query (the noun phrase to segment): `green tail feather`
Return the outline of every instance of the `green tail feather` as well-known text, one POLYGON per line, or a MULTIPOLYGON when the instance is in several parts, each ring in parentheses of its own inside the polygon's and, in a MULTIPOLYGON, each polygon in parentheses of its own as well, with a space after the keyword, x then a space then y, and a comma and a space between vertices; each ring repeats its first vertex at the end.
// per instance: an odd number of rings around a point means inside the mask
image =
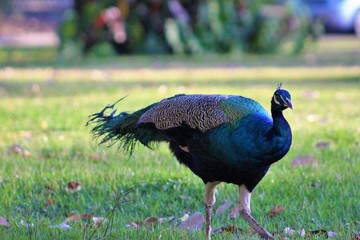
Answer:
POLYGON ((116 143, 119 143, 119 148, 126 152, 132 153, 137 141, 150 148, 151 143, 154 142, 164 141, 165 139, 163 137, 156 129, 140 128, 137 127, 137 123, 142 114, 155 105, 156 103, 145 108, 139 110, 133 113, 122 112, 115 116, 116 110, 113 109, 115 105, 124 98, 123 98, 111 105, 107 105, 101 112, 97 113, 91 115, 89 120, 86 125, 92 124, 96 124, 91 131, 91 132, 95 138, 101 138, 100 144, 109 143, 112 145, 116 143), (114 111, 112 111, 110 115, 105 115, 105 111, 110 109, 114 111))

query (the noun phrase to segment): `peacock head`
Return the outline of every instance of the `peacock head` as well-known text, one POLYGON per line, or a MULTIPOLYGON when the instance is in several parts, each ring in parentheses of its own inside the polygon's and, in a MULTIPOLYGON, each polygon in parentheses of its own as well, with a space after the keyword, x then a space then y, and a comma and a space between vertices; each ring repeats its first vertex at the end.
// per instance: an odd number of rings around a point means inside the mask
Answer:
POLYGON ((273 110, 282 111, 288 108, 292 109, 293 111, 293 106, 291 101, 291 97, 290 93, 287 90, 281 89, 281 84, 279 84, 279 85, 276 91, 275 91, 271 101, 273 110))

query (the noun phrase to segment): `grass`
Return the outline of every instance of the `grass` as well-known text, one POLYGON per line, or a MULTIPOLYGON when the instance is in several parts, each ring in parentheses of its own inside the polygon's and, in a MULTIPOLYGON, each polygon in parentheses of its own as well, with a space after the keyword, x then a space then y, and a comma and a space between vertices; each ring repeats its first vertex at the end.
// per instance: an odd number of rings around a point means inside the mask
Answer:
MULTIPOLYGON (((278 82, 282 81, 285 88, 291 92, 295 111, 286 110, 285 114, 293 129, 293 145, 287 156, 273 166, 254 191, 252 202, 253 215, 271 232, 279 232, 286 228, 311 230, 322 229, 338 233, 334 239, 352 239, 359 232, 360 210, 360 161, 359 156, 360 76, 358 40, 347 38, 330 38, 311 47, 304 55, 294 57, 282 55, 258 56, 220 56, 188 58, 148 57, 132 57, 97 60, 88 59, 83 63, 51 62, 47 65, 39 63, 23 67, 9 66, 0 70, 0 133, 0 215, 8 219, 10 228, 0 227, 0 235, 4 239, 79 239, 83 238, 132 239, 204 239, 204 232, 186 232, 178 230, 173 225, 186 213, 203 212, 203 183, 185 167, 178 164, 164 145, 160 145, 158 151, 152 151, 141 146, 137 148, 132 159, 116 151, 116 147, 98 147, 89 134, 89 127, 85 126, 87 116, 124 96, 130 96, 116 106, 121 110, 135 110, 146 105, 177 93, 221 93, 246 95, 257 100, 268 109, 270 98, 278 82), (65 221, 66 217, 85 213, 108 218, 107 222, 99 229, 86 218, 70 223, 72 229, 49 228, 65 221), (175 220, 137 229, 125 227, 129 222, 142 221, 149 216, 162 217, 174 216, 175 220), (291 160, 298 156, 310 156, 318 160, 317 164, 292 167, 291 160), (275 205, 284 206, 286 210, 273 219, 265 215, 275 205), (82 185, 81 191, 70 192, 65 189, 70 181, 76 181, 82 185), (11 146, 16 144, 28 152, 12 150, 11 146), (329 143, 329 147, 321 148, 316 146, 321 141, 329 143)), ((231 220, 227 218, 228 209, 224 214, 213 218, 213 227, 235 224, 245 229, 244 238, 253 239, 258 237, 250 232, 246 223, 242 219, 231 220)), ((215 208, 227 201, 237 202, 236 186, 220 184, 215 208)), ((226 239, 230 236, 217 234, 213 239, 226 239)), ((313 239, 324 239, 324 235, 314 235, 313 239)))

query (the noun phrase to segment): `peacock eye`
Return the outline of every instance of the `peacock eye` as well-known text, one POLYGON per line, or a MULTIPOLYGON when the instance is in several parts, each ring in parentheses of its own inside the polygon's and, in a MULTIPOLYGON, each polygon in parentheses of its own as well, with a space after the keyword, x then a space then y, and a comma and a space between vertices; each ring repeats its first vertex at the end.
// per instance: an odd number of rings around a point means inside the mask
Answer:
POLYGON ((273 98, 275 103, 279 105, 280 105, 279 98, 278 100, 279 97, 280 96, 275 94, 274 98, 273 98))

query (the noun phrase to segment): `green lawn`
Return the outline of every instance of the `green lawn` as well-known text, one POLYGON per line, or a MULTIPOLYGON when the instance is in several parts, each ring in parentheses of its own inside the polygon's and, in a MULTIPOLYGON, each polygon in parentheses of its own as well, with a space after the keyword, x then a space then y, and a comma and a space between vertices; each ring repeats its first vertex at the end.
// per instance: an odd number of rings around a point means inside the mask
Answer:
MULTIPOLYGON (((291 92, 295 111, 286 110, 285 115, 293 129, 293 145, 287 156, 275 164, 253 192, 252 203, 253 216, 279 239, 283 237, 284 228, 309 231, 322 229, 338 233, 333 239, 353 239, 360 229, 360 57, 360 44, 358 39, 347 37, 334 37, 325 39, 310 47, 303 55, 297 56, 278 55, 206 56, 192 58, 180 57, 123 57, 107 59, 89 59, 65 62, 53 61, 0 69, 0 216, 8 219, 9 227, 4 227, 0 217, 0 239, 98 239, 204 239, 204 231, 181 231, 176 228, 184 215, 199 211, 203 213, 203 183, 185 167, 178 164, 165 145, 159 145, 159 150, 152 151, 139 145, 131 159, 118 151, 115 147, 98 146, 89 133, 90 128, 85 126, 89 115, 124 96, 129 96, 117 105, 120 111, 137 109, 166 97, 179 93, 220 93, 244 95, 258 100, 267 110, 270 106, 270 99, 278 83, 283 81, 283 87, 291 92), (57 226, 74 214, 89 214, 107 219, 99 228, 85 215, 78 221, 69 220, 70 230, 57 226), (150 216, 162 218, 173 217, 173 220, 137 228, 127 227, 130 222, 139 222, 150 216), (292 160, 299 156, 311 156, 317 163, 293 167, 292 160), (276 205, 285 207, 284 211, 272 219, 266 215, 276 205), (73 192, 67 190, 67 184, 73 181, 81 183, 81 190, 73 192)), ((235 220, 228 219, 229 208, 223 214, 213 217, 213 228, 234 224, 245 230, 240 235, 246 239, 256 239, 257 235, 252 234, 246 222, 239 218, 235 220)), ((216 208, 222 205, 226 200, 237 201, 237 188, 232 185, 221 184, 218 189, 216 208)), ((227 239, 234 235, 216 234, 212 239, 227 239)), ((317 234, 309 237, 313 239, 325 239, 325 235, 317 234)), ((304 239, 295 233, 291 238, 304 239)))

